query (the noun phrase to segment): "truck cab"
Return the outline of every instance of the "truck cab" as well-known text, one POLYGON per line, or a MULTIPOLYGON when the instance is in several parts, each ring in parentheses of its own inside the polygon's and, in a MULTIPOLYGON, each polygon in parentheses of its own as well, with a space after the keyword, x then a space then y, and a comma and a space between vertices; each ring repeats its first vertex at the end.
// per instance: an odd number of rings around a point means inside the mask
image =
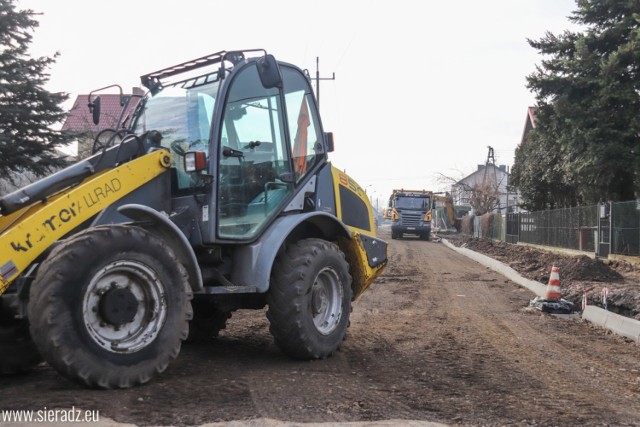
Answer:
POLYGON ((408 190, 401 189, 394 190, 389 199, 388 207, 385 212, 385 218, 392 220, 392 239, 402 238, 406 234, 416 235, 423 240, 429 240, 431 229, 431 213, 435 203, 432 191, 420 190, 408 190))

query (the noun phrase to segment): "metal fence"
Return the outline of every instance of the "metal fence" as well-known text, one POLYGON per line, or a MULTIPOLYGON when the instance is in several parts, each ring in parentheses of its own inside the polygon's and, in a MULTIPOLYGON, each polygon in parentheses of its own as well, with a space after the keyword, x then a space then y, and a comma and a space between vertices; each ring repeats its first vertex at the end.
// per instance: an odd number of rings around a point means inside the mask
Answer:
POLYGON ((519 214, 518 240, 527 243, 573 249, 584 251, 595 252, 596 233, 598 225, 597 206, 588 206, 524 213, 519 214))
POLYGON ((498 214, 489 213, 481 216, 476 216, 474 219, 473 233, 474 237, 480 237, 498 240, 505 240, 504 231, 505 230, 503 217, 498 214))
POLYGON ((501 220, 494 217, 489 220, 486 215, 474 218, 473 234, 477 237, 487 237, 513 243, 521 242, 540 245, 565 248, 594 253, 599 256, 607 257, 609 253, 633 256, 640 256, 640 201, 610 202, 597 205, 533 212, 508 214, 501 220))
POLYGON ((610 210, 611 224, 611 234, 610 238, 611 244, 611 253, 626 255, 636 256, 640 255, 640 201, 625 202, 613 203, 610 210))

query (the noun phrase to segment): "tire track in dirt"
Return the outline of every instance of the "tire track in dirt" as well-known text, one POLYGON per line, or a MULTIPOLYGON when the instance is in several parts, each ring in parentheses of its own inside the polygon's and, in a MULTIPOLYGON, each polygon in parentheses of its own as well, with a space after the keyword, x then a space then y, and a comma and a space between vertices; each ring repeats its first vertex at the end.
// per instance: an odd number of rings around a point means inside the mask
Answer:
MULTIPOLYGON (((606 399, 602 399, 602 390, 593 380, 585 366, 607 369, 607 376, 619 377, 621 373, 602 361, 601 357, 586 356, 599 334, 587 325, 529 313, 524 309, 533 296, 527 291, 458 254, 432 242, 401 240, 391 244, 391 264, 396 258, 414 259, 407 269, 419 268, 418 278, 411 283, 418 288, 413 293, 403 290, 404 282, 384 282, 374 289, 383 293, 373 298, 379 306, 384 300, 388 309, 358 314, 385 336, 398 338, 386 341, 388 357, 380 358, 370 370, 383 381, 384 376, 392 373, 405 379, 399 394, 409 407, 421 410, 422 419, 428 416, 437 421, 478 424, 523 422, 585 424, 612 423, 624 425, 640 425, 640 414, 632 400, 638 398, 638 374, 637 347, 624 342, 605 340, 605 346, 621 346, 621 355, 629 365, 630 378, 610 383, 606 399), (401 298, 403 292, 413 297, 410 302, 401 298), (381 290, 381 286, 397 286, 395 290, 381 290), (387 318, 387 327, 377 326, 387 318), (615 393, 615 388, 620 385, 626 388, 615 393), (406 369, 420 366, 424 369, 406 369), (409 307, 421 307, 412 311, 409 307)), ((396 264, 394 274, 400 277, 410 275, 396 264)), ((357 344, 367 346, 366 339, 357 344)))
MULTIPOLYGON (((603 400, 603 383, 586 374, 581 363, 602 369, 605 365, 597 350, 593 352, 594 331, 585 324, 561 320, 523 309, 528 301, 509 303, 514 292, 514 284, 510 283, 505 287, 497 282, 485 284, 489 287, 474 295, 474 306, 484 307, 484 312, 474 320, 481 339, 492 343, 492 357, 501 357, 508 368, 511 376, 520 383, 528 385, 526 389, 511 388, 517 393, 522 393, 521 408, 534 415, 541 408, 548 412, 561 414, 568 408, 574 406, 573 420, 582 422, 605 415, 607 420, 624 423, 638 418, 637 407, 629 411, 629 395, 620 400, 617 391, 603 400), (620 414, 618 419, 605 414, 620 414), (502 300, 502 309, 495 305, 502 300)), ((468 313, 476 313, 468 303, 461 308, 468 313)), ((609 369, 609 376, 620 377, 618 370, 609 369)), ((623 345, 622 350, 633 350, 633 346, 623 345)), ((616 381, 616 387, 627 382, 622 379, 616 381)), ((493 272, 487 271, 487 277, 495 276, 493 272)), ((639 366, 636 359, 631 366, 639 366)), ((462 302, 469 303, 467 298, 462 302)))

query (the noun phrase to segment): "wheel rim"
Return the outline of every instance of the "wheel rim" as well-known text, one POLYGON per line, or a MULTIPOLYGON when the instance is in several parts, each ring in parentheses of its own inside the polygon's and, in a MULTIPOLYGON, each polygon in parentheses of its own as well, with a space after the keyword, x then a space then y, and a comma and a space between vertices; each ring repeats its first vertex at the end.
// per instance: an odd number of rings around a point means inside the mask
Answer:
POLYGON ((327 267, 320 271, 316 277, 312 288, 311 299, 311 306, 314 325, 319 332, 324 335, 328 335, 336 329, 340 321, 342 314, 342 306, 343 292, 340 280, 336 272, 332 269, 327 267))
POLYGON ((89 284, 83 300, 83 320, 90 337, 103 349, 119 354, 136 352, 153 342, 160 332, 167 316, 167 303, 163 285, 153 270, 141 263, 134 261, 118 261, 109 264, 96 273, 89 284))

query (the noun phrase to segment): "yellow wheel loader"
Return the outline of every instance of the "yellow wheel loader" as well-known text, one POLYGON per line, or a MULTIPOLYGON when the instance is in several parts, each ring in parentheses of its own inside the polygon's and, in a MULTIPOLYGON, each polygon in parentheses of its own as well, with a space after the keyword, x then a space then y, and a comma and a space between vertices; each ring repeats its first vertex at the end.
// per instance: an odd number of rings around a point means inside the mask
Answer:
MULTIPOLYGON (((340 347, 349 324, 352 301, 362 294, 387 265, 387 244, 376 237, 373 213, 366 193, 354 180, 331 165, 327 154, 333 150, 333 134, 324 132, 308 76, 297 67, 277 60, 262 49, 219 52, 141 76, 142 83, 148 90, 124 125, 101 132, 94 145, 96 154, 61 171, 0 198, 0 373, 24 371, 44 360, 64 376, 91 388, 124 388, 144 383, 165 369, 180 351, 182 340, 214 339, 236 309, 266 309, 274 341, 285 354, 298 359, 326 358, 340 347)), ((100 98, 96 96, 89 99, 95 123, 100 121, 100 98)))

